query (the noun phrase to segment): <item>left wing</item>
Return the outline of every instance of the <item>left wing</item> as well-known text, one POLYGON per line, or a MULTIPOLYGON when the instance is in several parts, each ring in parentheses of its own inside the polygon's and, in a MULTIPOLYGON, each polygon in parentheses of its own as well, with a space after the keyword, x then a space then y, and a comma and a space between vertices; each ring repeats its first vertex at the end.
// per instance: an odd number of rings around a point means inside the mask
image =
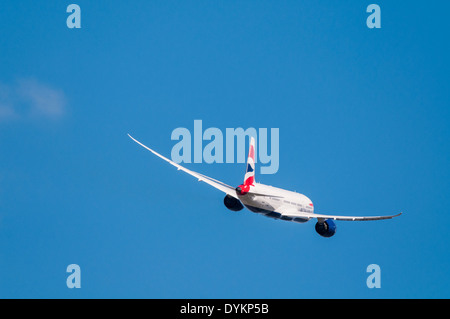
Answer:
POLYGON ((224 183, 209 177, 193 171, 189 170, 163 156, 151 149, 132 137, 129 133, 128 135, 131 139, 157 156, 164 160, 168 162, 179 170, 181 170, 195 177, 200 181, 202 181, 208 184, 237 199, 238 199, 236 192, 234 188, 224 183))

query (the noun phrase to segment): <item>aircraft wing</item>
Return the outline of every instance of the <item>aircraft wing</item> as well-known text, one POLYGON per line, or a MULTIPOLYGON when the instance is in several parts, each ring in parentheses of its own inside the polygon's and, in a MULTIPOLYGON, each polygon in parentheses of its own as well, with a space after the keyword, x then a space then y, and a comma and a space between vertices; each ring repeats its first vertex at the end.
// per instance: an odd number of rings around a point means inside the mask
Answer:
POLYGON ((296 212, 291 211, 287 211, 285 212, 279 212, 283 215, 285 215, 291 217, 296 217, 312 219, 310 218, 316 218, 320 220, 333 219, 333 220, 356 221, 381 220, 386 219, 390 219, 401 215, 403 213, 395 214, 397 215, 377 216, 347 216, 329 215, 310 213, 296 211, 296 212))
POLYGON ((131 139, 157 156, 164 160, 168 162, 179 170, 181 170, 195 177, 200 181, 202 181, 208 184, 237 199, 238 199, 236 192, 234 188, 226 184, 214 179, 199 173, 189 170, 163 156, 155 151, 151 149, 132 137, 129 133, 128 135, 131 139))

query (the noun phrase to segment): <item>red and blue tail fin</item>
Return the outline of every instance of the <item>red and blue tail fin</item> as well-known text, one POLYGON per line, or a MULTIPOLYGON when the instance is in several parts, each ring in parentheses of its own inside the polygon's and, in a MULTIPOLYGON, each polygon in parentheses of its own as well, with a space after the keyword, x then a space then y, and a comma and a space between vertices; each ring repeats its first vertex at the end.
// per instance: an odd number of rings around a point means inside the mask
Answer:
POLYGON ((255 139, 251 136, 250 142, 249 155, 248 155, 246 171, 244 179, 244 185, 248 185, 249 186, 254 184, 255 182, 255 139))

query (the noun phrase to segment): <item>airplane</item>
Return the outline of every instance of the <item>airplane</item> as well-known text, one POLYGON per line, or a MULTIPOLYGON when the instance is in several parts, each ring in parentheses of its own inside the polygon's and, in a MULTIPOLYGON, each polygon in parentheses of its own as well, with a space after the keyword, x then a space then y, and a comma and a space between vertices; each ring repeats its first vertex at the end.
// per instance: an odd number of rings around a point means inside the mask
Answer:
POLYGON ((362 221, 391 219, 401 215, 402 213, 386 216, 340 216, 314 213, 314 206, 311 200, 306 196, 302 194, 271 186, 258 183, 255 182, 255 140, 251 136, 246 171, 243 183, 235 188, 215 179, 193 171, 189 170, 165 157, 143 144, 128 134, 129 137, 138 144, 172 165, 196 178, 200 181, 204 182, 225 193, 224 204, 230 211, 240 211, 245 207, 252 212, 261 214, 267 217, 287 221, 299 223, 304 223, 312 219, 317 219, 315 230, 320 236, 328 238, 333 236, 336 232, 336 225, 334 221, 338 220, 349 221, 362 221))

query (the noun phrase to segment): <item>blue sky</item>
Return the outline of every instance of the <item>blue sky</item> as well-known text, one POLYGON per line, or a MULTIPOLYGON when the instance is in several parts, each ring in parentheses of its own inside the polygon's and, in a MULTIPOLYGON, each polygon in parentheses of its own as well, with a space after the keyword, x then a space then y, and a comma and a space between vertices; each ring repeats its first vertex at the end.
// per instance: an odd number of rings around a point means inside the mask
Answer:
MULTIPOLYGON (((163 1, 75 1, 81 8, 81 29, 66 28, 66 8, 72 1, 10 1, 0 4, 0 297, 18 298, 450 298, 450 265, 448 220, 450 181, 449 158, 450 117, 449 2, 377 1, 381 9, 381 29, 368 29, 366 23, 368 2, 354 1, 163 1), (175 142, 169 138, 176 127, 193 129, 194 119, 202 119, 204 128, 280 128, 280 167, 276 175, 256 175, 256 181, 301 192, 311 198, 318 213, 357 215, 378 215, 405 212, 399 219, 375 222, 337 222, 337 234, 329 240, 315 234, 313 220, 303 225, 269 219, 246 211, 235 213, 224 208, 222 193, 173 168, 129 140, 127 132, 168 157, 175 142), (66 267, 74 263, 81 267, 81 289, 66 288, 66 267), (368 289, 366 267, 377 263, 381 269, 381 289, 368 289)), ((190 168, 234 186, 242 182, 245 164, 186 164, 190 168)))

